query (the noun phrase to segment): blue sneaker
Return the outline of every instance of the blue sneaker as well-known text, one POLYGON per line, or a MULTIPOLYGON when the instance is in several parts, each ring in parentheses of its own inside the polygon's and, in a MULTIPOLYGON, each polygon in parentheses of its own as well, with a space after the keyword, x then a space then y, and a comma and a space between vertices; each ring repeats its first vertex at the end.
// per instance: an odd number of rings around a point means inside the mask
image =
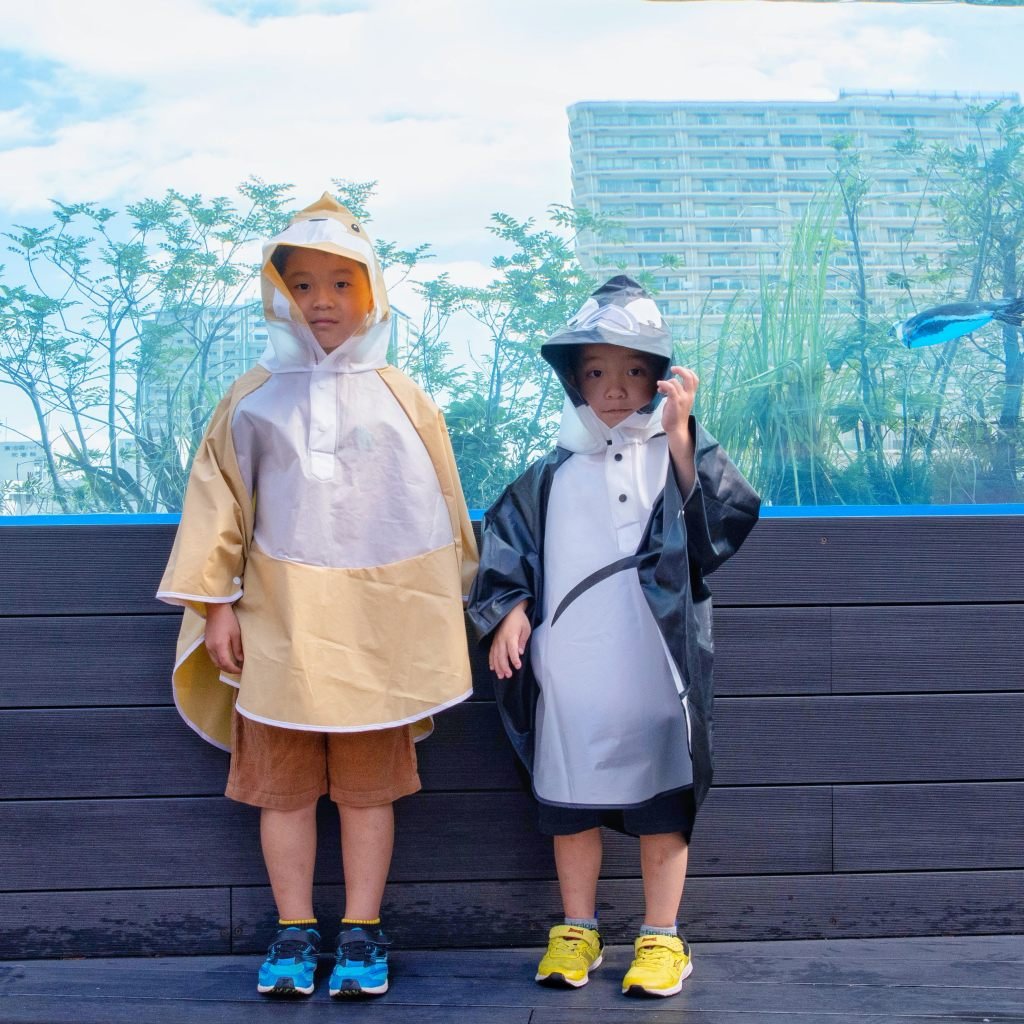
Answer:
POLYGON ((258 993, 276 996, 308 996, 314 991, 314 977, 321 940, 320 933, 315 929, 289 925, 278 932, 269 948, 267 956, 259 971, 258 993))
POLYGON ((388 990, 388 948, 390 943, 378 926, 355 926, 343 930, 339 936, 336 953, 336 962, 329 980, 329 993, 331 997, 379 996, 388 990))

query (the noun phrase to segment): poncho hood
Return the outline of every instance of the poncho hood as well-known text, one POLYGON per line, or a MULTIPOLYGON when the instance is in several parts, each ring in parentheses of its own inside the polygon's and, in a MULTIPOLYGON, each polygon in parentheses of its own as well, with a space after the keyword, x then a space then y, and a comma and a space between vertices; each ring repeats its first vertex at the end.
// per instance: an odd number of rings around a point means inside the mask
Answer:
POLYGON ((573 365, 575 350, 582 345, 594 344, 615 345, 655 356, 659 361, 658 379, 669 379, 672 353, 672 340, 655 302, 639 283, 625 275, 616 275, 597 288, 568 323, 541 346, 541 356, 552 366, 564 388, 567 396, 563 409, 558 445, 577 453, 602 451, 611 440, 632 437, 642 441, 661 431, 661 394, 656 392, 651 402, 612 429, 605 425, 585 402, 574 380, 573 365))
POLYGON ((325 192, 320 199, 295 215, 286 229, 263 245, 261 285, 264 313, 268 327, 269 343, 260 363, 273 372, 301 371, 314 368, 352 373, 385 366, 391 330, 391 313, 382 273, 371 241, 362 225, 348 209, 325 192), (330 354, 323 351, 271 260, 280 245, 314 249, 355 260, 367 268, 374 305, 362 328, 330 354))

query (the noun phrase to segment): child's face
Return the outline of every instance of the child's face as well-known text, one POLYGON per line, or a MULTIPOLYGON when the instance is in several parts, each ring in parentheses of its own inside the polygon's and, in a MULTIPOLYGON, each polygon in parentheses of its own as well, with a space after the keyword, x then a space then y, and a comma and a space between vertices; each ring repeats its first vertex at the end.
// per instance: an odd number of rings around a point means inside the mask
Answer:
POLYGON ((590 344, 582 346, 576 363, 575 374, 577 387, 586 402, 605 425, 613 428, 634 412, 648 404, 654 396, 657 382, 650 356, 624 347, 609 345, 590 344))
POLYGON ((362 325, 373 304, 368 274, 364 265, 346 257, 312 249, 295 248, 288 256, 283 275, 284 282, 322 348, 327 352, 334 350, 350 338, 362 325))

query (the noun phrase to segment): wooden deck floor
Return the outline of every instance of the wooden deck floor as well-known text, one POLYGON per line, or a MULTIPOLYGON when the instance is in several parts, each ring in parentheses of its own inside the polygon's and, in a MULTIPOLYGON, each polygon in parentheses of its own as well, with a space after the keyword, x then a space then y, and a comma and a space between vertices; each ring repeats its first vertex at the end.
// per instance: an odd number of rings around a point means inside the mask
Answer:
POLYGON ((307 1001, 272 1004, 255 993, 253 956, 0 962, 0 1023, 10 1024, 156 1024, 217 1022, 221 1024, 357 1019, 392 1024, 737 1024, 925 1024, 1024 1022, 1024 936, 807 941, 702 944, 694 949, 694 972, 678 996, 665 1000, 632 1001, 621 996, 618 986, 631 950, 614 946, 586 989, 553 992, 532 983, 537 950, 399 952, 394 958, 392 991, 377 1001, 337 1005, 322 987, 307 1001))

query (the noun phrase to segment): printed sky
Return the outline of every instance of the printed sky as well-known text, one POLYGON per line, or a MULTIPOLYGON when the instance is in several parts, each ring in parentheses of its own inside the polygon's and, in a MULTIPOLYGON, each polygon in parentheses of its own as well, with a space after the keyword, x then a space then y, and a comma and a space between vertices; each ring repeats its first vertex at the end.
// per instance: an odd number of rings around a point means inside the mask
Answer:
POLYGON ((187 192, 228 195, 247 175, 295 183, 297 199, 314 198, 335 178, 380 181, 374 224, 377 234, 405 243, 432 242, 443 264, 473 273, 493 252, 484 229, 491 212, 500 208, 518 217, 541 216, 548 204, 570 199, 565 106, 586 99, 831 98, 842 88, 957 91, 1022 91, 1020 11, 948 4, 647 3, 639 0, 171 0, 38 1, 0 6, 0 225, 43 221, 51 198, 118 205, 171 187, 187 192))

